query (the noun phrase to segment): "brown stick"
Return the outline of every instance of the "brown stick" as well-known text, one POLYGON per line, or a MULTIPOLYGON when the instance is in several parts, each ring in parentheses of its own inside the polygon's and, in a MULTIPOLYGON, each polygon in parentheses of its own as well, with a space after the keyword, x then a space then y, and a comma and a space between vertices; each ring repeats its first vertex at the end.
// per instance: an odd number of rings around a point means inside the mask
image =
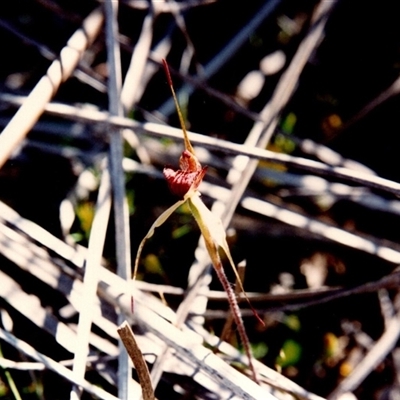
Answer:
POLYGON ((127 321, 125 321, 116 329, 134 365, 138 375, 140 384, 142 389, 143 400, 155 400, 155 397, 150 377, 149 371, 147 365, 144 360, 143 356, 138 346, 133 333, 127 321))

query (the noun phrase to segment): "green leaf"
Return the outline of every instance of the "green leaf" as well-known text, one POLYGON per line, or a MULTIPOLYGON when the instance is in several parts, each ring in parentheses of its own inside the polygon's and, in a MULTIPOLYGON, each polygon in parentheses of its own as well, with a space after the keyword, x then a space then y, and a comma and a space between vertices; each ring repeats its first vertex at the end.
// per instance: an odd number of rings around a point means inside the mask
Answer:
POLYGON ((280 367, 285 367, 297 364, 301 357, 302 352, 302 348, 299 343, 292 339, 287 339, 284 343, 280 352, 280 354, 277 358, 276 362, 280 367))

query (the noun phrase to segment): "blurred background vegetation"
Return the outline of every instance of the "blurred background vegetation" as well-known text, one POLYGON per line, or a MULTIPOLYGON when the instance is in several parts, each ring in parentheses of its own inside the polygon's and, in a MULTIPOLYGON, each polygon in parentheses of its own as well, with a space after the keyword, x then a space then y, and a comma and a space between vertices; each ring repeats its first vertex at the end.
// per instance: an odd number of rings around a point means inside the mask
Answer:
MULTIPOLYGON (((266 365, 277 370, 311 392, 326 398, 350 374, 386 331, 388 317, 400 313, 395 278, 400 248, 400 203, 394 190, 375 189, 361 180, 357 185, 338 175, 319 176, 290 165, 263 160, 243 194, 292 213, 288 221, 276 214, 239 205, 228 229, 228 240, 236 262, 246 261, 245 290, 260 294, 252 303, 267 324, 264 328, 244 310, 245 324, 257 358, 266 365), (346 232, 373 244, 371 251, 344 236, 346 232), (375 249, 391 249, 397 257, 385 257, 375 249), (307 224, 297 225, 295 215, 307 218, 307 224), (329 236, 328 229, 338 228, 343 235, 329 236), (313 229, 313 222, 322 223, 325 229, 313 229)), ((254 123, 271 98, 310 28, 317 1, 254 0, 243 3, 226 0, 204 1, 152 2, 151 51, 142 55, 146 63, 133 106, 126 112, 130 119, 179 126, 176 114, 170 106, 170 92, 159 61, 166 56, 190 131, 238 144, 244 143, 254 123), (250 30, 251 22, 269 3, 271 10, 250 30), (229 49, 229 43, 243 33, 244 39, 229 49), (197 86, 185 86, 191 76, 197 76, 197 86)), ((399 116, 400 23, 398 3, 387 1, 370 3, 358 0, 348 2, 339 0, 329 12, 323 40, 316 46, 297 80, 293 95, 280 111, 279 122, 267 149, 275 152, 310 159, 332 166, 345 167, 398 182, 399 116)), ((100 176, 100 164, 109 149, 106 128, 45 112, 18 149, 0 170, 0 200, 25 217, 73 246, 88 244, 100 176), (74 215, 68 219, 71 206, 74 215)), ((17 110, 18 100, 28 95, 87 15, 101 3, 96 1, 14 0, 0 4, 0 126, 5 127, 17 110)), ((136 254, 137 246, 156 217, 177 200, 169 192, 161 172, 165 164, 175 166, 182 147, 170 139, 139 134, 140 149, 126 143, 123 155, 132 162, 126 170, 126 186, 130 216, 132 257, 136 254)), ((183 206, 163 225, 145 247, 140 268, 140 281, 185 289, 200 234, 188 210, 183 206)), ((108 110, 108 67, 104 31, 87 50, 73 76, 61 85, 52 101, 83 109, 108 110)), ((394 399, 399 397, 400 353, 395 343, 352 392, 358 399, 394 399)), ((143 35, 142 27, 150 9, 148 1, 120 1, 118 23, 123 78, 128 70, 133 50, 143 35)), ((69 399, 69 384, 49 372, 11 372, 24 399, 69 399)), ((203 198, 209 207, 222 189, 230 189, 226 180, 234 156, 224 149, 196 147, 201 162, 209 166, 203 198)), ((0 298, 0 308, 12 317, 15 334, 40 348, 46 343, 45 353, 56 360, 70 359, 72 355, 41 329, 13 308, 6 298, 0 298)), ((13 277, 27 293, 33 293, 58 317, 67 300, 1 256, 0 270, 13 277)), ((204 323, 208 331, 220 336, 229 308, 224 300, 210 297, 204 323)), ((112 217, 103 254, 109 270, 115 270, 114 226, 112 217)), ((164 378, 158 398, 211 398, 173 392, 173 377, 164 378)), ((5 369, 0 369, 0 398, 13 398, 5 369)), ((16 350, 0 341, 4 358, 21 359, 16 350)), ((175 310, 183 297, 165 293, 165 302, 175 310)), ((210 289, 221 291, 220 283, 214 278, 210 289)), ((76 315, 64 319, 67 323, 76 324, 76 315)), ((113 392, 114 384, 99 382, 113 392)))

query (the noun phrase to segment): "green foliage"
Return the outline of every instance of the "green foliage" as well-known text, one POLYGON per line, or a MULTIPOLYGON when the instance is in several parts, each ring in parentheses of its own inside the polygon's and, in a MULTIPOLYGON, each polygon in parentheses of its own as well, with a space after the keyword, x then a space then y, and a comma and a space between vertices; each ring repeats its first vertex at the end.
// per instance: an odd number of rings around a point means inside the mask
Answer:
POLYGON ((87 239, 89 238, 91 228, 93 221, 95 208, 93 203, 89 201, 85 201, 80 203, 79 203, 76 208, 76 214, 80 222, 80 226, 83 232, 83 236, 87 239))
POLYGON ((253 357, 257 359, 261 359, 266 356, 266 355, 268 352, 268 347, 266 343, 264 342, 261 342, 257 343, 252 343, 251 345, 253 357))
POLYGON ((134 190, 127 190, 126 192, 126 196, 128 205, 129 213, 131 216, 135 211, 135 194, 134 190))
POLYGON ((288 134, 292 134, 294 130, 296 122, 297 122, 297 116, 293 113, 291 112, 284 118, 281 124, 281 127, 284 132, 288 134))
POLYGON ((302 348, 300 344, 296 341, 292 339, 289 339, 284 342, 279 355, 276 360, 276 364, 282 367, 286 367, 294 365, 298 363, 301 358, 302 352, 302 348))
POLYGON ((158 275, 165 277, 165 272, 162 266, 162 264, 159 258, 154 254, 148 254, 145 258, 143 262, 146 272, 151 274, 158 275))
POLYGON ((297 120, 297 116, 293 113, 289 113, 283 120, 281 124, 282 133, 278 133, 275 138, 274 142, 274 146, 276 147, 278 151, 288 154, 292 153, 295 149, 296 145, 294 141, 288 136, 292 134, 294 130, 297 120))
POLYGON ((287 327, 296 332, 300 331, 301 325, 300 321, 297 315, 292 314, 290 315, 285 316, 284 323, 287 327))
POLYGON ((184 236, 189 233, 192 229, 192 228, 190 224, 185 224, 173 230, 172 234, 172 238, 174 239, 178 239, 184 236))

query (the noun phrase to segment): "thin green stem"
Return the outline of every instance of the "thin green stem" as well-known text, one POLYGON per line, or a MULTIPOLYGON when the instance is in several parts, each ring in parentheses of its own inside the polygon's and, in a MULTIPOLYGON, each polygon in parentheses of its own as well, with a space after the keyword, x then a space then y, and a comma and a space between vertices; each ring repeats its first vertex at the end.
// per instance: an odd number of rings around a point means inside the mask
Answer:
MULTIPOLYGON (((10 389, 16 400, 22 400, 14 380, 13 379, 11 374, 7 369, 3 369, 7 381, 10 389)), ((3 355, 2 350, 0 345, 0 357, 4 358, 3 357, 3 355)))

